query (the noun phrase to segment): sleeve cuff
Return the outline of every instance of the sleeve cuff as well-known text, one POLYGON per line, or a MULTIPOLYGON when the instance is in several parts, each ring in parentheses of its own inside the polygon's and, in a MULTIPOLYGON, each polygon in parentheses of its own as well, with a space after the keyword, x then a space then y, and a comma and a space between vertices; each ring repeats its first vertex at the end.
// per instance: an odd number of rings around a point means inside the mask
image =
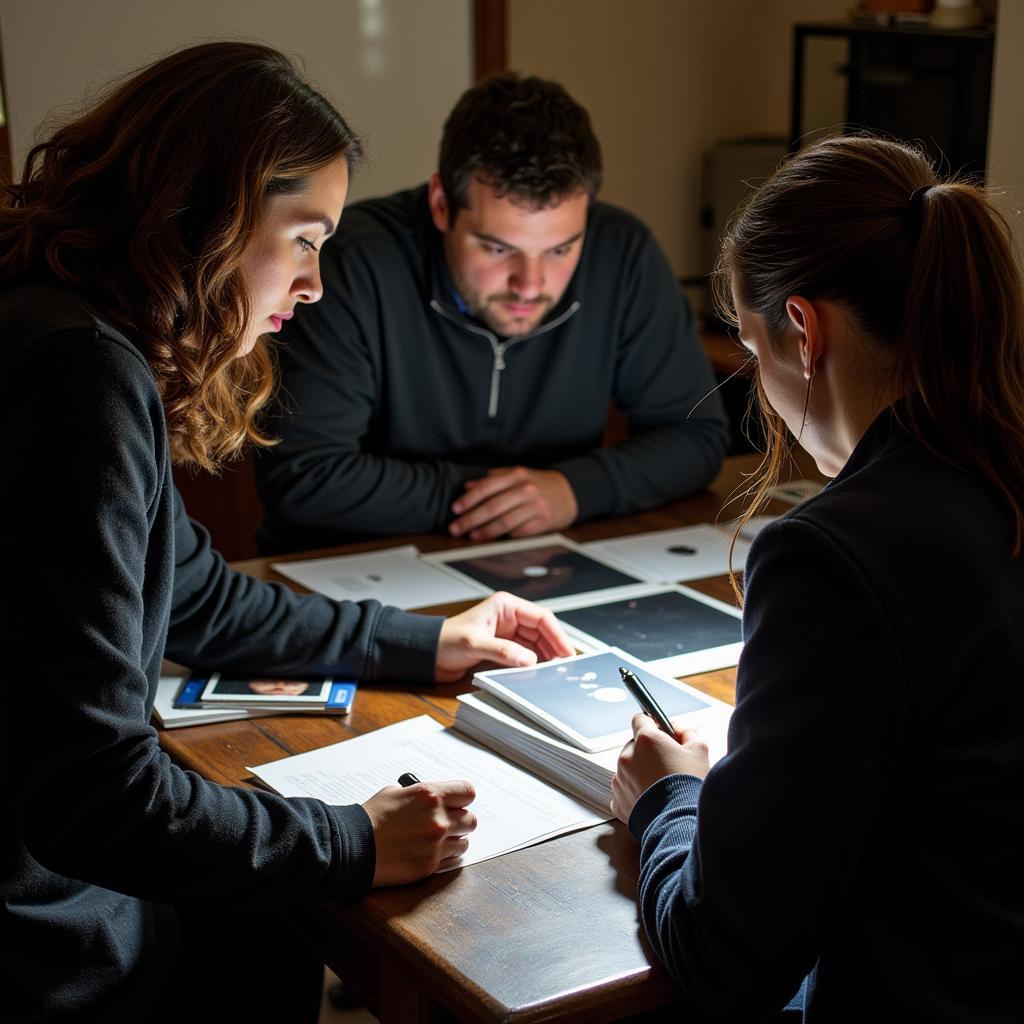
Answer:
POLYGON ((552 465, 550 468, 562 473, 568 480, 574 492, 578 508, 578 521, 615 514, 615 495, 613 483, 596 453, 587 455, 552 465))
POLYGON ((690 775, 676 774, 662 778, 649 787, 640 797, 631 812, 628 824, 629 829, 638 842, 642 842, 647 830, 661 814, 671 807, 678 814, 695 816, 703 780, 690 775))
POLYGON ((340 876, 333 895, 340 898, 354 900, 364 895, 371 889, 375 871, 375 843, 372 826, 369 816, 362 806, 357 804, 342 806, 326 805, 338 831, 340 876))
POLYGON ((434 682, 437 651, 443 617, 413 614, 391 607, 383 607, 380 613, 375 639, 376 656, 373 677, 398 681, 434 682))

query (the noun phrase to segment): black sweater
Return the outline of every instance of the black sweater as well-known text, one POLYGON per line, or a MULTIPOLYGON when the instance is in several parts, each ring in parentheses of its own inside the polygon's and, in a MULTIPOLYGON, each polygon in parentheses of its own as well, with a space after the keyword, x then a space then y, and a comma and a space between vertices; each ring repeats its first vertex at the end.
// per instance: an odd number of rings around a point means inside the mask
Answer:
POLYGON ((726 449, 729 432, 691 313, 657 244, 644 226, 625 212, 598 202, 591 206, 579 265, 561 301, 531 335, 504 340, 457 311, 443 265, 442 238, 430 219, 425 186, 357 204, 345 212, 337 235, 322 248, 323 300, 300 311, 282 330, 282 416, 273 429, 284 441, 257 459, 257 474, 266 516, 260 535, 265 551, 315 547, 358 536, 443 531, 454 517, 449 508, 467 480, 485 474, 487 467, 520 464, 564 472, 575 492, 581 519, 634 512, 695 491, 715 475, 726 449), (616 446, 600 448, 610 400, 616 401, 628 419, 630 437, 616 446))
POLYGON ((188 519, 173 487, 162 404, 147 364, 135 346, 71 295, 43 285, 0 293, 2 404, 9 488, 3 505, 2 556, 11 601, 3 620, 4 704, 0 728, 0 940, 4 962, 3 1019, 134 1021, 144 1016, 173 960, 165 904, 268 908, 365 892, 373 878, 373 833, 364 810, 217 786, 175 766, 161 750, 149 720, 162 654, 199 667, 430 679, 440 621, 379 607, 308 597, 234 573, 210 548, 206 533, 188 519))
POLYGON ((806 1022, 900 1021, 933 1024, 1010 1024, 1024 1019, 1024 561, 1010 557, 1014 534, 1006 504, 986 484, 932 455, 883 413, 839 475, 823 492, 762 532, 750 551, 742 654, 728 754, 702 784, 688 776, 669 776, 642 795, 629 824, 642 843, 640 894, 643 923, 691 1008, 718 1019, 761 1020, 778 1010, 810 971, 806 1022))

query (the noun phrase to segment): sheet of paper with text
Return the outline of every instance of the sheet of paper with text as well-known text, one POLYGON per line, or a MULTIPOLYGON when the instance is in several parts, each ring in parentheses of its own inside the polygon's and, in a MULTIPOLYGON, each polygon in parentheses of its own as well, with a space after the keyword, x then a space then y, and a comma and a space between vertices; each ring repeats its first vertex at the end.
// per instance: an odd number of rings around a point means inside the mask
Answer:
POLYGON ((287 797, 313 797, 335 805, 362 803, 385 786, 396 784, 399 775, 409 771, 425 782, 464 779, 473 782, 477 796, 471 807, 480 823, 470 838, 469 851, 456 866, 461 867, 610 819, 610 813, 601 813, 424 715, 327 747, 248 769, 274 790, 287 797))

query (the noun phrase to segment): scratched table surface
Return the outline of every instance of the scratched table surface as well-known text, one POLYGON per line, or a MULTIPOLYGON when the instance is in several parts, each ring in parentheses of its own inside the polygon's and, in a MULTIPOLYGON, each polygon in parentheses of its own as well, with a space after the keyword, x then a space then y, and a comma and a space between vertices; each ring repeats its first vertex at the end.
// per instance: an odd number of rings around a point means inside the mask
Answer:
MULTIPOLYGON (((635 896, 639 849, 625 827, 615 821, 404 887, 379 890, 352 904, 338 903, 289 915, 289 924, 361 995, 383 1024, 415 1024, 446 1021, 493 1022, 680 1020, 672 983, 653 957, 639 921, 635 896)), ((343 740, 425 712, 446 725, 453 721, 457 695, 471 688, 467 682, 416 688, 384 682, 361 685, 353 713, 346 717, 282 716, 164 731, 162 745, 179 762, 222 784, 254 785, 245 768, 343 740)), ((704 522, 726 523, 743 508, 737 495, 759 460, 756 456, 732 457, 707 491, 643 514, 588 523, 563 532, 581 542, 704 522)), ((411 542, 425 552, 459 545, 443 536, 413 536, 289 556, 295 558, 345 553, 411 542)), ((735 685, 734 669, 687 677, 687 682, 716 697, 732 703, 735 685)), ((726 576, 686 584, 723 600, 736 603, 726 576)), ((236 563, 236 567, 260 578, 282 579, 268 567, 273 558, 236 563)), ((812 465, 802 459, 793 476, 815 476, 812 465)), ((468 604, 431 610, 458 611, 468 604)), ((787 506, 775 504, 767 511, 782 512, 787 506)))

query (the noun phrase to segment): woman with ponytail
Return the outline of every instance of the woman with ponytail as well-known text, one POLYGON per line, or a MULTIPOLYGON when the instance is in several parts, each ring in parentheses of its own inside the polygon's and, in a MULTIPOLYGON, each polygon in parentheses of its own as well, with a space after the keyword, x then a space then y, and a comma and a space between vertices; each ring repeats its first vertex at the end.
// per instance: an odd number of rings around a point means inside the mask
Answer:
POLYGON ((223 42, 180 50, 116 85, 96 106, 36 146, 0 208, 0 375, 8 489, 2 509, 0 560, 11 597, 1 628, 6 680, 0 727, 0 941, 5 953, 0 1016, 8 1022, 311 1022, 317 1020, 323 969, 268 912, 363 894, 371 887, 421 878, 464 851, 475 824, 468 781, 387 787, 361 805, 341 806, 217 786, 169 763, 149 722, 163 654, 205 670, 429 681, 458 678, 482 660, 517 666, 571 651, 550 613, 502 594, 448 621, 381 607, 304 595, 232 572, 210 548, 206 532, 189 520, 172 485, 171 464, 213 470, 249 441, 266 446, 255 415, 273 388, 265 336, 321 294, 317 251, 338 221, 360 144, 336 110, 302 80, 286 57, 263 45, 223 42))
POLYGON ((705 748, 690 731, 669 737, 640 715, 618 765, 612 807, 641 843, 640 903, 649 938, 701 1020, 769 1020, 807 983, 788 1009, 812 1021, 1008 1022, 1024 1020, 1024 482, 1024 287, 1008 227, 982 189, 939 178, 918 150, 865 136, 824 140, 794 155, 745 203, 726 233, 718 273, 721 299, 753 357, 769 446, 751 514, 763 501, 792 442, 804 446, 831 481, 825 489, 761 532, 749 555, 745 587, 743 651, 727 756, 709 771, 705 748))

